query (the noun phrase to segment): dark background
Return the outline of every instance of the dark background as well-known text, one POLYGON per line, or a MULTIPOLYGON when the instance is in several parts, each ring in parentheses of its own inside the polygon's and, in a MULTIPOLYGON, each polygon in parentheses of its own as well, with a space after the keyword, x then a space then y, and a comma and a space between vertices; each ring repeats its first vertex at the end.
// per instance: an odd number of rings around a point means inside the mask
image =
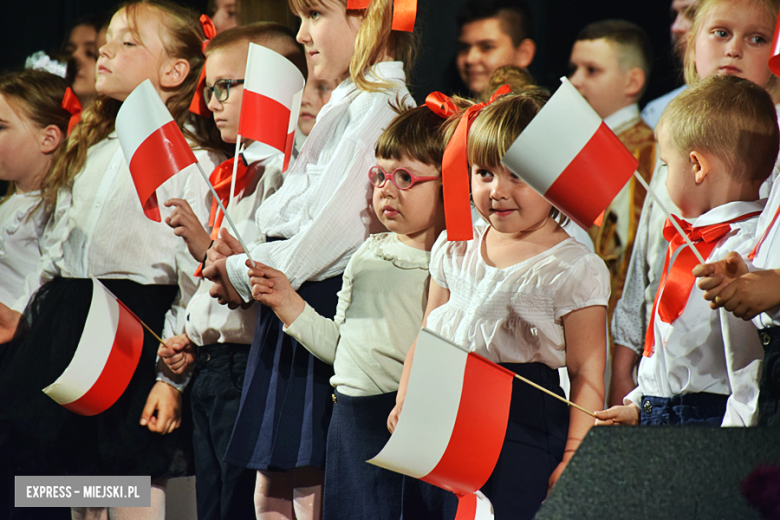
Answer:
MULTIPOLYGON (((649 0, 644 2, 620 0, 526 0, 533 12, 537 53, 530 70, 540 84, 554 90, 559 83, 558 78, 568 73, 568 57, 577 32, 588 23, 607 18, 622 18, 637 23, 648 33, 655 53, 654 68, 644 103, 678 86, 679 72, 670 52, 669 26, 671 22, 669 12, 670 0, 649 0)), ((0 72, 22 67, 26 56, 38 50, 54 51, 60 46, 67 31, 75 20, 89 14, 104 13, 108 16, 117 2, 102 0, 53 0, 13 1, 3 1, 3 14, 0 20, 0 72)), ((416 28, 421 34, 421 44, 415 71, 410 82, 411 91, 420 102, 433 89, 450 93, 464 90, 454 65, 457 32, 455 17, 464 0, 418 0, 418 16, 416 28)), ((181 1, 203 13, 206 8, 206 0, 181 1)), ((286 4, 286 0, 248 0, 258 2, 286 4)))

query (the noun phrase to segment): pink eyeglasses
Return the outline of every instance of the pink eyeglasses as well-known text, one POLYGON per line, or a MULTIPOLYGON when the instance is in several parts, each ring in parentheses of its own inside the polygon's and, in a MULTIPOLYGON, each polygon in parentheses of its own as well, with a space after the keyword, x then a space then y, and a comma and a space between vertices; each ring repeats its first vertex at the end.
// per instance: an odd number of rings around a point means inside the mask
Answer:
POLYGON ((422 177, 417 176, 406 169, 402 168, 394 169, 390 175, 377 165, 370 168, 368 173, 369 179, 372 185, 378 188, 382 188, 386 183, 388 179, 400 190, 407 190, 413 187, 416 183, 440 179, 440 176, 422 177))

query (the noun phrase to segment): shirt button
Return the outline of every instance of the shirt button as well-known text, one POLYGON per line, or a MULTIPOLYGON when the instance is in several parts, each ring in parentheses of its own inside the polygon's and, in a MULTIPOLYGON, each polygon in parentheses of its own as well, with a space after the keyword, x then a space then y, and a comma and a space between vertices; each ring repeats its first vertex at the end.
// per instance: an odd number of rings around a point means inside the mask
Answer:
POLYGON ((762 332, 758 335, 760 335, 761 342, 763 346, 767 346, 771 343, 771 339, 770 335, 764 332, 762 332))
POLYGON ((101 202, 96 202, 95 207, 98 208, 99 208, 101 204, 99 203, 101 202))
POLYGON ((653 410, 653 406, 649 400, 645 400, 643 404, 643 409, 646 414, 650 414, 653 410))

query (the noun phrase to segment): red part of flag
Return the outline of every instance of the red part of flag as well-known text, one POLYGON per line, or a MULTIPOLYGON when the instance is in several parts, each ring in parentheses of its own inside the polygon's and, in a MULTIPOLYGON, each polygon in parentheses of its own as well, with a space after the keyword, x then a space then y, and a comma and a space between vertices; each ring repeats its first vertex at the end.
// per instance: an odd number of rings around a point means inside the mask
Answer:
POLYGON ((243 137, 264 143, 280 151, 285 151, 287 143, 288 129, 291 113, 290 109, 274 99, 245 88, 242 100, 241 114, 239 124, 238 133, 243 137))
POLYGON ((603 121, 599 128, 582 149, 552 184, 544 195, 547 200, 562 210, 579 225, 586 229, 591 225, 610 203, 630 178, 638 165, 638 160, 625 147, 603 121))
POLYGON ((133 155, 129 160, 129 168, 135 184, 145 216, 160 223, 161 219, 155 191, 166 181, 178 172, 197 161, 190 147, 179 128, 174 121, 170 121, 155 131, 138 147, 133 155))

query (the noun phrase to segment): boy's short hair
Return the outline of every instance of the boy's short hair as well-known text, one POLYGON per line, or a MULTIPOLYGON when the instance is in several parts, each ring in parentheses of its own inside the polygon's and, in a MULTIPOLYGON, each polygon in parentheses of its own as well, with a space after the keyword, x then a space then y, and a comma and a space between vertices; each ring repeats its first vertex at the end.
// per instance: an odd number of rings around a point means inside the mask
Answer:
POLYGON ((732 178, 745 182, 763 181, 771 174, 778 154, 780 139, 774 104, 770 96, 764 89, 748 80, 734 76, 726 75, 705 78, 679 95, 667 106, 658 123, 656 132, 663 131, 678 152, 686 154, 694 150, 712 153, 726 164, 732 178))
POLYGON ((577 36, 576 41, 587 41, 603 39, 614 44, 617 53, 619 65, 624 72, 638 67, 645 73, 645 88, 647 85, 652 67, 653 57, 652 47, 645 31, 637 25, 626 20, 612 19, 592 23, 583 28, 577 36))
POLYGON ((221 32, 208 42, 205 53, 207 57, 212 54, 247 42, 263 45, 272 40, 276 40, 285 44, 289 44, 289 51, 282 54, 296 65, 306 78, 308 69, 303 48, 296 40, 295 35, 291 29, 284 25, 273 22, 257 22, 251 24, 235 27, 221 32))
POLYGON ((459 13, 457 19, 458 27, 462 28, 465 24, 490 18, 497 18, 503 32, 511 38, 513 46, 517 47, 526 39, 533 39, 531 11, 523 0, 469 0, 459 13))

